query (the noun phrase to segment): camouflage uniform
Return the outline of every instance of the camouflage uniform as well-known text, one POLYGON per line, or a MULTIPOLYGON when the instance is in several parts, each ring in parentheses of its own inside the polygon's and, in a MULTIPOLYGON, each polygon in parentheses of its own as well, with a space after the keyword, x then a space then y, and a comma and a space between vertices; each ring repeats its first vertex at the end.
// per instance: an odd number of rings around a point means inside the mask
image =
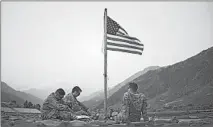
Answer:
POLYGON ((63 100, 57 100, 54 93, 51 93, 44 102, 41 109, 41 117, 43 120, 48 119, 54 119, 69 120, 73 120, 75 117, 74 113, 71 110, 68 106, 64 105, 64 104, 63 100))
POLYGON ((69 93, 63 100, 64 100, 65 104, 69 106, 70 109, 71 107, 72 111, 74 111, 76 114, 81 115, 89 115, 87 111, 89 109, 87 108, 75 98, 72 94, 73 93, 69 93))
POLYGON ((126 92, 123 97, 122 113, 125 120, 132 122, 136 122, 140 121, 141 117, 141 112, 142 114, 144 119, 147 120, 148 116, 147 118, 147 111, 146 109, 147 105, 147 101, 144 94, 140 93, 135 93, 135 94, 130 92, 126 92))

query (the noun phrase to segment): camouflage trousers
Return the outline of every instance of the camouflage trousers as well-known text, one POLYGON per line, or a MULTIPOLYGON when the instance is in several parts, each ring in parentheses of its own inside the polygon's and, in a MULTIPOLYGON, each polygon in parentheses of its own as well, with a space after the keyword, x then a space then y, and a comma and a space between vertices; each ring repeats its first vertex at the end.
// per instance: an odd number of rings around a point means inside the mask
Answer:
POLYGON ((129 121, 130 122, 138 122, 142 119, 140 118, 143 117, 144 121, 148 121, 148 118, 147 113, 143 113, 141 116, 141 113, 137 112, 139 113, 131 113, 127 115, 126 113, 122 112, 121 112, 117 115, 116 120, 117 121, 119 121, 125 123, 129 121))
POLYGON ((66 111, 50 110, 52 111, 43 111, 41 115, 42 120, 53 119, 68 120, 74 120, 75 119, 74 115, 75 116, 72 112, 66 111))
POLYGON ((128 117, 128 120, 132 122, 139 122, 141 118, 141 114, 139 113, 134 113, 136 114, 130 113, 128 117))

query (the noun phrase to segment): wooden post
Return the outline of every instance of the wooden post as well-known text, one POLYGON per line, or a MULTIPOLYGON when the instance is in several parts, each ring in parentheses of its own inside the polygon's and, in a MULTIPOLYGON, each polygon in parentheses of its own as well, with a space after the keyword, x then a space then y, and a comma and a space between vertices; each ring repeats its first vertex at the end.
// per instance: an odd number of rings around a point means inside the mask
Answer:
POLYGON ((107 116, 107 10, 105 7, 104 16, 104 94, 105 92, 104 96, 105 95, 104 101, 104 105, 105 119, 107 116))

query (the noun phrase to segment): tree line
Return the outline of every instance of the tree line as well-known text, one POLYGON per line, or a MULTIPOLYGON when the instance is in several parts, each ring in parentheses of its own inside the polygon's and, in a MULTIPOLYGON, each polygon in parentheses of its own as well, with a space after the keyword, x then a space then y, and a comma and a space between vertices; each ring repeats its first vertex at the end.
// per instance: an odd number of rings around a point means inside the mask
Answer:
POLYGON ((40 104, 33 104, 33 103, 29 101, 29 103, 27 100, 22 104, 21 105, 17 104, 15 100, 11 101, 10 101, 8 106, 10 107, 17 108, 29 108, 36 109, 40 110, 41 107, 40 104))
POLYGON ((23 105, 24 108, 32 108, 40 110, 41 107, 40 104, 33 104, 33 103, 29 101, 29 102, 26 100, 23 105))

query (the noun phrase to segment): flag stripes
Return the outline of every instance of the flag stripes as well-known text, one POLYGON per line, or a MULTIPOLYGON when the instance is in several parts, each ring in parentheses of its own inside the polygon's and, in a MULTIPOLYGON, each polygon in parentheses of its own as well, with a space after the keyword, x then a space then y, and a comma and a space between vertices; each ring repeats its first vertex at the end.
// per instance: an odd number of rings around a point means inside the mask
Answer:
POLYGON ((130 45, 122 44, 115 43, 107 42, 107 45, 109 45, 121 47, 130 48, 137 49, 143 51, 143 48, 141 48, 134 46, 130 45))
POLYGON ((122 28, 117 22, 113 20, 108 16, 107 17, 107 45, 106 49, 108 50, 115 51, 131 53, 141 55, 143 51, 144 47, 144 46, 140 41, 140 40, 134 37, 129 36, 125 29, 122 28))
POLYGON ((118 41, 124 42, 130 44, 138 46, 143 46, 143 44, 141 44, 136 41, 122 37, 116 36, 107 35, 107 40, 118 41))
POLYGON ((107 46, 107 50, 116 51, 124 52, 129 53, 135 54, 142 55, 142 52, 134 51, 124 49, 118 48, 108 48, 107 46))

